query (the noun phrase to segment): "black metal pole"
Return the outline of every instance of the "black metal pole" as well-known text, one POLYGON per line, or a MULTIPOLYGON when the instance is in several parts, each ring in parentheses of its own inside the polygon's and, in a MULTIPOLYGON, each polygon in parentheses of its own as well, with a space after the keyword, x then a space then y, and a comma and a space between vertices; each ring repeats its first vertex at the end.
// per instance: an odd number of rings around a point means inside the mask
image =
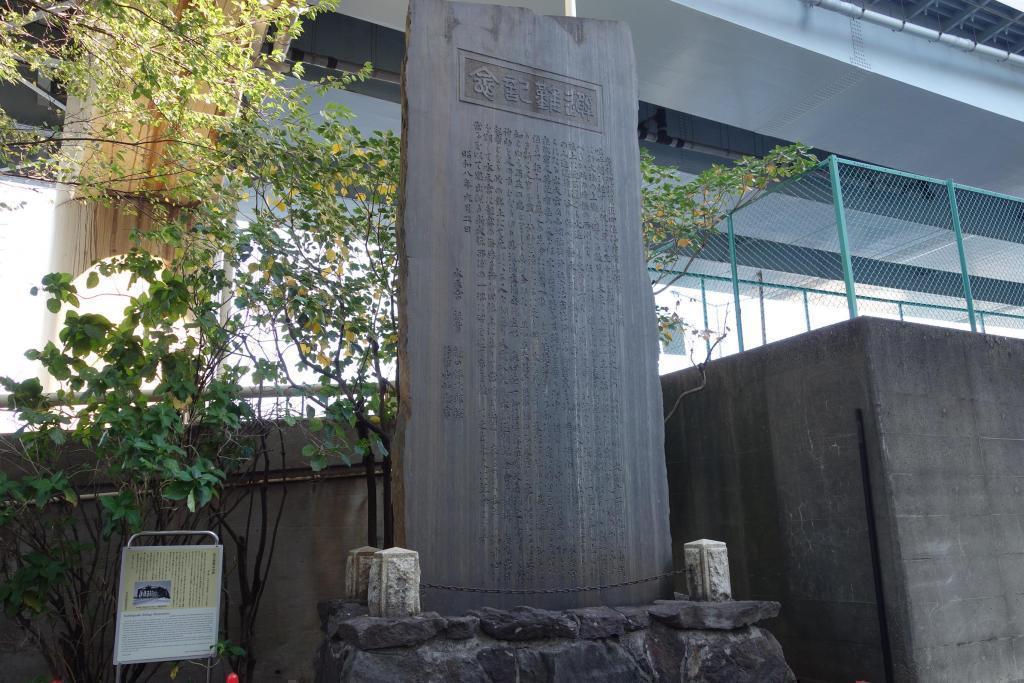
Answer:
POLYGON ((894 679, 892 655, 882 577, 879 548, 866 441, 863 411, 857 408, 856 413, 858 440, 863 491, 875 593, 885 679, 891 683, 894 679))

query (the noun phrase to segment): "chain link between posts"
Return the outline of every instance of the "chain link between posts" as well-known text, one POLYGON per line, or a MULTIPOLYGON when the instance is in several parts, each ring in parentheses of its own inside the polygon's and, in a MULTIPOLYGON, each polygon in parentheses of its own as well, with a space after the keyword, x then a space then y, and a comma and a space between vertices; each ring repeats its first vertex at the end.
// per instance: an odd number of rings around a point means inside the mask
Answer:
POLYGON ((470 587, 425 583, 420 583, 420 590, 430 589, 477 593, 517 595, 559 594, 596 591, 618 588, 646 583, 688 573, 690 569, 682 569, 644 578, 604 585, 547 589, 511 589, 470 587))

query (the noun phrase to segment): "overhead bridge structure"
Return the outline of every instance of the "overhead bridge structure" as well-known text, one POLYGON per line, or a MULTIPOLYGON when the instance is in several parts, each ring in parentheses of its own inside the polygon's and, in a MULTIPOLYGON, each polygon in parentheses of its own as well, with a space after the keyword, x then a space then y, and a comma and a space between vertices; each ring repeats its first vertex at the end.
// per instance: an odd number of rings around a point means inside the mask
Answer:
MULTIPOLYGON (((639 99, 652 105, 764 136, 803 143, 845 157, 935 178, 955 178, 958 182, 1018 196, 1024 191, 1024 74, 1018 55, 1024 54, 1024 13, 994 0, 640 0, 576 0, 578 17, 622 20, 630 25, 637 59, 639 99)), ((345 0, 339 11, 350 16, 400 31, 405 27, 406 0, 345 0)), ((542 14, 562 13, 563 0, 482 0, 527 6, 542 14)), ((697 145, 733 147, 735 141, 708 135, 688 141, 697 145)))

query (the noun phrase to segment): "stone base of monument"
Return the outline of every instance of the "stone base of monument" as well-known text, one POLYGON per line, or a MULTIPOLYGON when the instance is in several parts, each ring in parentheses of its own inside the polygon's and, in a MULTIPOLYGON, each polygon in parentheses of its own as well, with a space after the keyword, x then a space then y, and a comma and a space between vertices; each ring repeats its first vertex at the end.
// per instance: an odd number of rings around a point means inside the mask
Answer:
POLYGON ((454 618, 429 612, 410 617, 380 618, 366 616, 366 606, 344 601, 321 604, 320 614, 325 637, 317 656, 317 682, 364 681, 411 681, 520 682, 681 681, 769 683, 795 681, 776 639, 756 623, 777 616, 779 603, 758 601, 702 602, 674 600, 638 607, 590 607, 557 612, 522 606, 505 611, 485 607, 454 618))

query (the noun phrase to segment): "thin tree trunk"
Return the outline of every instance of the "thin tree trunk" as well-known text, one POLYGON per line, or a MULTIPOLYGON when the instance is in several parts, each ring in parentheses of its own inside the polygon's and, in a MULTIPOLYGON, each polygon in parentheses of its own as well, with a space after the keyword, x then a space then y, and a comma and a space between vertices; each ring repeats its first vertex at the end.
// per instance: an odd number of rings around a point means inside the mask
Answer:
MULTIPOLYGON (((367 546, 378 547, 377 520, 377 506, 375 460, 372 450, 367 447, 363 462, 367 493, 367 546)), ((360 423, 357 427, 357 432, 361 442, 366 444, 368 435, 368 429, 360 423)))
POLYGON ((390 455, 384 457, 382 465, 383 475, 383 483, 384 531, 384 548, 389 548, 394 546, 394 520, 392 500, 391 479, 391 460, 390 455))

